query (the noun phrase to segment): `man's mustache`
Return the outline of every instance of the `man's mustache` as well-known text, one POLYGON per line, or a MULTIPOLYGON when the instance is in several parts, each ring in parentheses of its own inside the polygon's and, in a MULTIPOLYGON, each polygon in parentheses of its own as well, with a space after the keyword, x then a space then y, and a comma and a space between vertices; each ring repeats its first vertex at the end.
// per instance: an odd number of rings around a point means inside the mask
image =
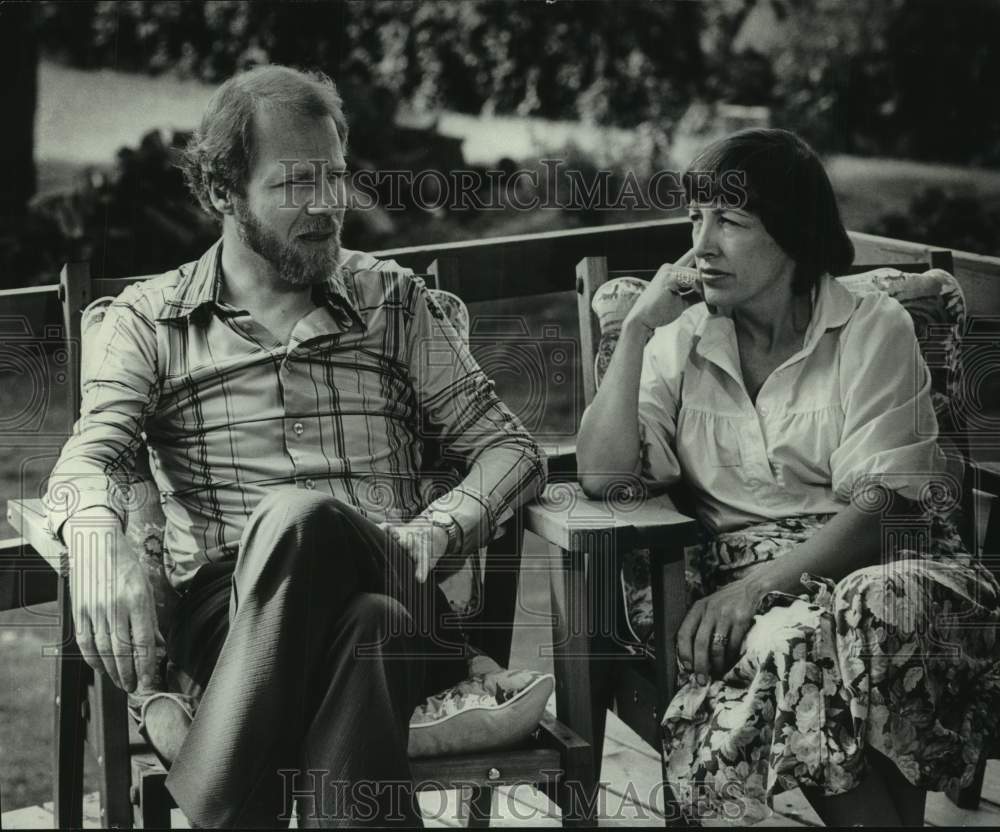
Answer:
POLYGON ((300 235, 313 234, 335 234, 339 229, 338 223, 332 222, 319 225, 300 228, 296 233, 300 235))

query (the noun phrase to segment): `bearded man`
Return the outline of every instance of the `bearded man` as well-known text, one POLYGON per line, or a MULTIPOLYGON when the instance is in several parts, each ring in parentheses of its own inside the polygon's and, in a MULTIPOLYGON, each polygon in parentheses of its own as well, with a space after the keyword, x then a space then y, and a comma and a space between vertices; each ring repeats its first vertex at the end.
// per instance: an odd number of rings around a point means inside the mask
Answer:
POLYGON ((145 441, 166 517, 164 553, 168 576, 181 597, 166 643, 169 658, 201 704, 166 782, 181 809, 195 826, 273 826, 287 823, 287 785, 319 787, 311 807, 299 806, 299 825, 420 823, 407 762, 408 719, 418 702, 464 675, 463 633, 440 622, 448 603, 428 575, 439 555, 471 552, 491 538, 499 520, 543 485, 544 465, 536 444, 502 402, 419 279, 392 263, 340 249, 339 235, 344 215, 347 126, 335 85, 324 75, 267 65, 231 78, 214 94, 185 154, 184 171, 201 205, 221 222, 222 238, 197 261, 128 288, 109 308, 96 340, 78 424, 50 479, 48 502, 51 532, 67 542, 79 539, 73 532, 107 521, 119 531, 107 546, 70 552, 76 636, 86 660, 128 692, 151 683, 157 634, 152 589, 125 541, 126 503, 118 492, 145 441), (418 484, 424 441, 431 437, 468 462, 468 476, 450 493, 425 506, 418 484), (369 783, 363 808, 355 805, 351 785, 369 783))

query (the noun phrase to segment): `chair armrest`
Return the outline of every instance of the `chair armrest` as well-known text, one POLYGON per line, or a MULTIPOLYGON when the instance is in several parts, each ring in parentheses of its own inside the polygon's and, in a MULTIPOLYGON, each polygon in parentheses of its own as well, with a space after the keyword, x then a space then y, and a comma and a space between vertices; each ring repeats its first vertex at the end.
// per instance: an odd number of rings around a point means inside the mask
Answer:
POLYGON ((0 540, 0 611, 19 609, 57 600, 58 594, 57 576, 51 567, 23 537, 0 540))
POLYGON ((576 445, 575 439, 564 443, 558 443, 544 448, 546 459, 549 483, 570 482, 577 480, 576 445))
POLYGON ((10 524, 31 548, 57 573, 62 573, 66 565, 66 550, 64 546, 49 535, 46 513, 41 499, 28 499, 24 500, 9 500, 7 506, 7 519, 10 524))
POLYGON ((979 462, 970 460, 966 463, 973 473, 975 487, 994 497, 1000 497, 1000 462, 979 462))
MULTIPOLYGON (((973 530, 977 540, 982 540, 982 551, 984 555, 993 556, 1000 554, 1000 463, 992 462, 983 463, 969 460, 967 466, 966 486, 977 489, 994 498, 994 504, 990 506, 988 519, 977 521, 973 530)), ((973 506, 977 502, 973 493, 973 506)))
POLYGON ((663 543, 665 535, 669 535, 673 549, 679 550, 697 539, 697 524, 695 520, 676 511, 668 495, 660 495, 643 500, 607 502, 588 498, 577 482, 558 482, 548 485, 540 497, 525 507, 525 528, 562 549, 570 549, 589 536, 599 533, 609 536, 611 545, 619 549, 649 546, 654 548, 663 543))

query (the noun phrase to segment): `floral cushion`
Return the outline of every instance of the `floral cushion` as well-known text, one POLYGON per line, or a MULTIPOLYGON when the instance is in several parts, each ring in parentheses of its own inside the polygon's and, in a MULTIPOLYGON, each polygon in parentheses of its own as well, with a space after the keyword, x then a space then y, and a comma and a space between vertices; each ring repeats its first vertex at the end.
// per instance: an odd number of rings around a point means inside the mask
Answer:
POLYGON ((465 304, 459 297, 448 291, 436 289, 428 289, 429 294, 443 313, 445 318, 449 321, 466 344, 469 344, 470 320, 468 310, 465 304))
POLYGON ((468 753, 512 746, 524 741, 537 727, 554 688, 554 676, 530 670, 504 670, 489 657, 479 656, 470 661, 470 676, 459 684, 425 700, 411 715, 408 752, 412 758, 444 755, 457 752, 468 753))
POLYGON ((602 284, 596 291, 592 300, 592 308, 599 321, 600 335, 595 363, 595 384, 599 385, 609 364, 620 335, 622 322, 632 306, 648 285, 647 281, 633 277, 620 277, 602 284))
POLYGON ((933 401, 941 435, 946 438, 965 434, 966 427, 964 412, 964 381, 960 355, 962 333, 965 327, 966 307, 964 295, 956 279, 943 269, 932 269, 920 274, 911 274, 890 268, 882 268, 836 279, 857 296, 881 291, 897 299, 910 314, 921 351, 931 372, 933 401))

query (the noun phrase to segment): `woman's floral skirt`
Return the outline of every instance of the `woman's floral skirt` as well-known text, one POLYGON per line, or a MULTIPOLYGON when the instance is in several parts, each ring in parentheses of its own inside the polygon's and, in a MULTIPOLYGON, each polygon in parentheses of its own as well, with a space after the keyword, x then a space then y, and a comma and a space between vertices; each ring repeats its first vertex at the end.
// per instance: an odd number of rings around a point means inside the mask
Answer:
MULTIPOLYGON (((865 775, 865 748, 872 747, 892 760, 912 784, 932 791, 970 783, 985 743, 989 743, 1000 718, 1000 647, 997 643, 1000 589, 988 571, 966 554, 956 536, 935 544, 931 555, 900 548, 888 562, 853 572, 837 583, 804 573, 799 596, 773 592, 763 598, 736 665, 722 678, 703 686, 681 668, 677 691, 663 718, 663 745, 669 781, 676 798, 691 815, 751 823, 769 817, 770 797, 788 789, 814 785, 830 796, 852 790, 865 775)), ((700 548, 688 572, 693 593, 701 594, 745 575, 759 563, 778 557, 817 532, 830 514, 766 523, 715 538, 700 548)), ((628 559, 624 578, 626 600, 636 632, 648 636, 648 610, 644 601, 649 571, 639 551, 628 559)))

